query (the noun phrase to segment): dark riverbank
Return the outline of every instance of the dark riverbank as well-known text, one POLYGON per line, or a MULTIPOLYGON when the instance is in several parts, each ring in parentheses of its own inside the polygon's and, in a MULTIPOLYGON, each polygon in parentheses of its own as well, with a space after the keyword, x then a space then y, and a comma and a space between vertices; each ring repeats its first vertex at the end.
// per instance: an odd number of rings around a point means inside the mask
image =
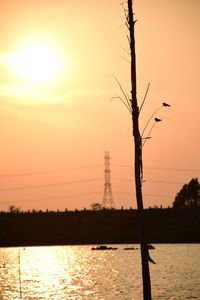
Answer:
MULTIPOLYGON (((85 210, 81 211, 55 212, 10 213, 0 212, 0 247, 9 246, 48 245, 92 244, 139 243, 138 230, 138 219, 136 210, 108 210, 94 211, 85 210)), ((200 243, 200 235, 199 231, 200 225, 200 207, 187 209, 149 209, 145 210, 145 217, 148 228, 147 234, 149 243, 200 243)))

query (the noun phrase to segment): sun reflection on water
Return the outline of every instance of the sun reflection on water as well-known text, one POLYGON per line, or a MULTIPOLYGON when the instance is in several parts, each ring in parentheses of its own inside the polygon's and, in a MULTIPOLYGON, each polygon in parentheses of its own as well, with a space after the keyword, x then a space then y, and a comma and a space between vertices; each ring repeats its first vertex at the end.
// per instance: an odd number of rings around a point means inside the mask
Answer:
MULTIPOLYGON (((63 262, 63 257, 70 255, 67 251, 62 251, 57 247, 32 247, 30 248, 26 248, 23 253, 21 259, 21 266, 23 286, 22 289, 24 291, 25 295, 29 293, 31 289, 32 294, 38 294, 43 295, 44 299, 61 299, 60 297, 67 284, 71 284, 70 268, 67 262, 66 258, 63 262), (58 296, 52 296, 58 293, 58 296)), ((75 259, 74 254, 71 257, 71 259, 75 259)))
MULTIPOLYGON (((142 299, 140 252, 136 251, 127 252, 123 250, 123 245, 118 245, 118 251, 91 251, 91 246, 65 246, 13 248, 0 248, 0 300, 16 300, 20 299, 27 300, 60 300, 64 299, 75 300, 111 300, 115 299, 120 300, 137 300, 142 299), (21 284, 21 296, 20 293, 20 282, 21 284)), ((156 299, 189 299, 188 297, 198 299, 200 294, 199 283, 199 271, 196 267, 199 260, 199 245, 193 245, 189 247, 182 245, 158 245, 153 254, 157 264, 151 268, 153 294, 156 299)))

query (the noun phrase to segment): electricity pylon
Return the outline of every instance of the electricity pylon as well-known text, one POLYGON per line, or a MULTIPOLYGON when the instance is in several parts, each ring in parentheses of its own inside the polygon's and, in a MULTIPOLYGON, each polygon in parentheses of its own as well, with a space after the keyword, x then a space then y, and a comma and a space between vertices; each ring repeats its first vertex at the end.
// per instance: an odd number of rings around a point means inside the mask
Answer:
POLYGON ((105 155, 104 157, 105 163, 104 176, 105 180, 104 185, 104 192, 103 196, 102 207, 107 208, 113 208, 115 207, 112 194, 111 183, 111 178, 110 163, 110 159, 109 152, 107 151, 105 151, 105 155))

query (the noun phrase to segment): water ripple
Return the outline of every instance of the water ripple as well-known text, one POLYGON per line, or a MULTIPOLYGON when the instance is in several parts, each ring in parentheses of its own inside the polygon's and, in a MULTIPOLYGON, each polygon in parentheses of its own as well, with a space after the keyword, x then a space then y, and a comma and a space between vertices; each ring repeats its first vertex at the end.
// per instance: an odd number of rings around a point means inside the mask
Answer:
MULTIPOLYGON (((63 299, 76 300, 111 300, 115 299, 120 300, 142 300, 141 269, 140 254, 139 250, 131 251, 123 251, 124 245, 117 245, 118 250, 112 251, 91 251, 91 246, 69 246, 47 247, 8 248, 0 248, 0 256, 2 264, 0 271, 0 300, 15 300, 20 299, 20 279, 21 281, 21 299, 28 300, 46 299, 51 300, 59 300, 63 299)), ((156 245, 156 249, 152 251, 152 255, 157 264, 151 266, 152 291, 153 299, 177 300, 194 299, 200 299, 200 288, 199 284, 200 274, 200 269, 197 268, 200 258, 200 245, 172 245, 156 245)))

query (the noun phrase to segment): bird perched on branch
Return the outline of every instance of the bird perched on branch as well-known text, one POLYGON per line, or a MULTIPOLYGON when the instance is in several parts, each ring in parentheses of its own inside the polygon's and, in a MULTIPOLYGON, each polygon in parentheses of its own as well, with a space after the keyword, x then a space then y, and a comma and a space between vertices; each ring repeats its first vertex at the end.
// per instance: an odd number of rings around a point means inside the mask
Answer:
POLYGON ((160 119, 156 118, 154 120, 157 122, 163 121, 160 119))
POLYGON ((168 107, 172 107, 170 105, 164 102, 163 103, 162 102, 163 106, 168 107))

